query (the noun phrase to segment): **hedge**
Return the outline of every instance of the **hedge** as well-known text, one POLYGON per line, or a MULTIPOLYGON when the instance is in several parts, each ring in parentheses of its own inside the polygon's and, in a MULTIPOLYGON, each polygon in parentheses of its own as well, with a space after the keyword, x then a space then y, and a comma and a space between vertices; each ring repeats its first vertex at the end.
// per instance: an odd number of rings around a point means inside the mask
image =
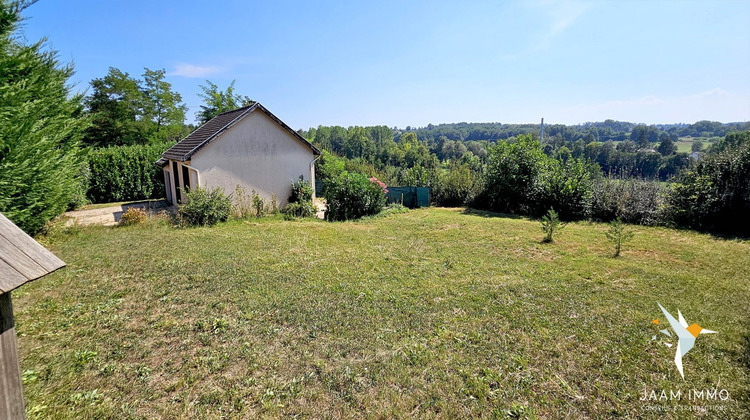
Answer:
POLYGON ((88 199, 95 203, 100 203, 163 198, 165 190, 162 169, 155 164, 163 152, 174 144, 170 142, 145 145, 117 146, 90 150, 88 156, 88 162, 90 170, 90 180, 87 195, 88 199))

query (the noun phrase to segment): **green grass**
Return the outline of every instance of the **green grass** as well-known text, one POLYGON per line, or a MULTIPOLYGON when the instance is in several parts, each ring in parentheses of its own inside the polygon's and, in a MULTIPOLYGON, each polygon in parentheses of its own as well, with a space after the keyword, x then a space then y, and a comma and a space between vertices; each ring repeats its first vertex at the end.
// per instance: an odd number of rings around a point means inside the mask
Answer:
MULTIPOLYGON (((230 222, 211 228, 175 229, 159 223, 121 228, 90 227, 55 232, 46 243, 69 267, 13 292, 29 418, 68 418, 373 417, 514 418, 605 417, 685 417, 686 412, 653 413, 639 399, 644 390, 726 388, 731 396, 717 417, 746 418, 750 412, 750 243, 686 231, 639 227, 619 258, 612 258, 613 248, 604 238, 605 224, 570 223, 552 244, 543 244, 539 222, 449 209, 423 209, 358 222, 288 221, 269 219, 230 222), (681 380, 673 362, 674 350, 650 339, 660 328, 650 323, 655 318, 665 321, 656 302, 719 334, 698 337, 695 348, 684 357, 685 380, 681 380)), ((673 401, 666 406, 711 405, 716 403, 673 401)))

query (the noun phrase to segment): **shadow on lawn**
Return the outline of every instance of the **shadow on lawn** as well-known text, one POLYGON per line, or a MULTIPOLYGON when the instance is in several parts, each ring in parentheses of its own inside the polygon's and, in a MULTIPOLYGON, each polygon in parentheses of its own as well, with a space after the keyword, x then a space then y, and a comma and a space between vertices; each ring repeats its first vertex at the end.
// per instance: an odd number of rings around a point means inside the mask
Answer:
POLYGON ((516 219, 520 219, 523 217, 515 214, 501 213, 493 212, 489 211, 481 210, 471 208, 467 208, 460 214, 478 216, 490 218, 501 218, 516 219))

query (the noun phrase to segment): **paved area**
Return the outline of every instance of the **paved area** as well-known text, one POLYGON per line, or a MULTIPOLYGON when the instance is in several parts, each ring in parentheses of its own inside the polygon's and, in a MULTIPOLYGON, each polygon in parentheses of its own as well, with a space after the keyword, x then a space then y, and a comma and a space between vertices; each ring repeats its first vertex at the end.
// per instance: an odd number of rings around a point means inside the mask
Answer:
POLYGON ((95 225, 102 225, 109 226, 117 224, 125 211, 132 207, 145 209, 148 212, 157 212, 168 207, 168 203, 164 200, 160 200, 114 206, 88 210, 82 210, 66 212, 65 216, 69 218, 66 222, 66 227, 77 223, 82 226, 95 225))

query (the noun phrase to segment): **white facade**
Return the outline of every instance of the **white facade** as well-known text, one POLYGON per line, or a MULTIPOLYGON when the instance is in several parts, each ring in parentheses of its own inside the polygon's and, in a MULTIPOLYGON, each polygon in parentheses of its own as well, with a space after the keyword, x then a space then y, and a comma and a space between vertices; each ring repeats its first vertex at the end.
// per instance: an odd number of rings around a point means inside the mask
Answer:
POLYGON ((247 196, 254 190, 269 204, 274 194, 280 207, 286 206, 291 190, 291 183, 301 177, 315 188, 314 162, 317 158, 312 149, 263 112, 256 109, 238 121, 192 155, 190 161, 182 162, 171 160, 164 167, 167 201, 174 202, 173 197, 179 197, 179 191, 175 188, 199 185, 204 188, 212 189, 216 187, 222 188, 227 195, 232 194, 238 185, 245 188, 247 196), (172 173, 177 169, 176 177, 172 173))

